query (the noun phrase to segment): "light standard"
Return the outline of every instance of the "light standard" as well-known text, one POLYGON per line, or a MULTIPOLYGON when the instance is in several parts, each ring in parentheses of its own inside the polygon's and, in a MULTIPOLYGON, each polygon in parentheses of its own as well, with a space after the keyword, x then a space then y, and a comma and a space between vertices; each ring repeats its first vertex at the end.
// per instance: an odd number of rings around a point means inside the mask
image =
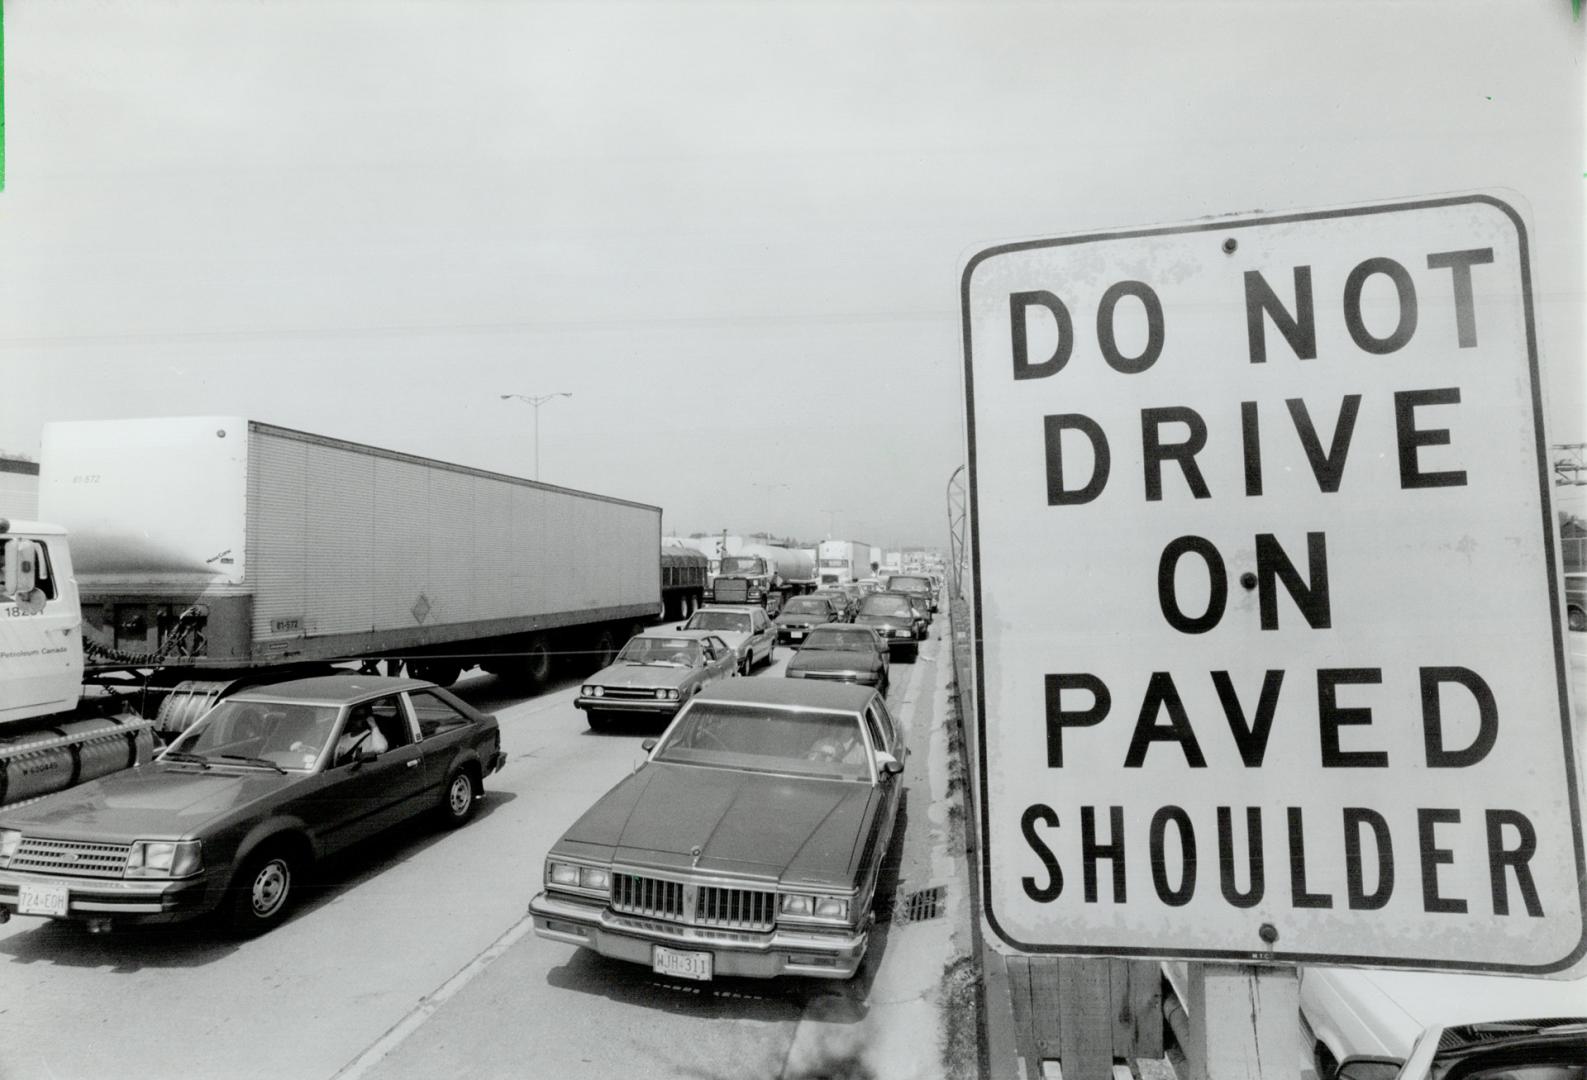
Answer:
POLYGON ((538 461, 539 453, 538 420, 538 411, 541 406, 554 398, 563 397, 571 398, 573 394, 566 392, 557 392, 540 395, 506 394, 500 395, 501 400, 516 399, 526 403, 534 408, 534 480, 539 481, 538 461))

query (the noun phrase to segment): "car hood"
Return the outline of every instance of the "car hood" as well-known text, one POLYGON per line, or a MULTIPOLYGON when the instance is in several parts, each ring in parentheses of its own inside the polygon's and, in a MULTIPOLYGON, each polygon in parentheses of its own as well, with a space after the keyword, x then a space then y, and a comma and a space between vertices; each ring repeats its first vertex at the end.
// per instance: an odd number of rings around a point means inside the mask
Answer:
POLYGON ((869 671, 877 666, 878 657, 874 652, 854 650, 821 650, 801 649, 787 663, 786 671, 869 671))
POLYGON ((587 685, 599 685, 607 687, 672 687, 680 685, 693 669, 669 665, 620 663, 604 669, 587 680, 587 685))
POLYGON ((785 612, 779 614, 775 621, 780 626, 791 626, 805 627, 823 624, 831 620, 827 617, 819 614, 809 613, 789 613, 785 612))
POLYGON ((872 785, 652 762, 614 787, 569 829, 563 840, 611 849, 615 862, 658 869, 689 870, 843 887, 851 884, 872 799, 879 797, 872 785))
POLYGON ((138 839, 191 836, 212 820, 272 794, 307 777, 301 773, 280 774, 272 770, 218 766, 205 770, 193 764, 150 762, 51 795, 17 810, 0 812, 0 826, 19 829, 32 836, 128 842, 138 839))

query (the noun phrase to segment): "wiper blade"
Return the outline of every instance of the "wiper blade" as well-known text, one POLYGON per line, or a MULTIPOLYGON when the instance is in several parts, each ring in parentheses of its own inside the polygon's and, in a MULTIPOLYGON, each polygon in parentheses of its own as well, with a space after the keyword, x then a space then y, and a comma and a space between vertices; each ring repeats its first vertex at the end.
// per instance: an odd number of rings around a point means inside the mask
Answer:
POLYGON ((206 756, 185 751, 167 750, 161 755, 161 760, 183 761, 197 764, 206 769, 211 768, 209 760, 206 756))
POLYGON ((284 775, 288 772, 276 762, 264 758, 238 755, 225 754, 218 757, 222 760, 234 761, 271 768, 284 775))

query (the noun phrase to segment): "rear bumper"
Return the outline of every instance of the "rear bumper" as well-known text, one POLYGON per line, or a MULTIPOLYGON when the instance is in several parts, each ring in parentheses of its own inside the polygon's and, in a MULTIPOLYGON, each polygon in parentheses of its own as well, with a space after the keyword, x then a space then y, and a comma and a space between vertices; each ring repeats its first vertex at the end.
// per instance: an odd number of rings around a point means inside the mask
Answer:
POLYGON ((615 959, 652 966, 653 945, 711 953, 713 975, 731 977, 771 978, 785 975, 833 979, 849 979, 858 971, 868 945, 869 930, 831 932, 798 932, 778 929, 765 933, 725 931, 677 925, 659 920, 616 914, 597 901, 583 902, 541 892, 528 903, 537 936, 586 948, 615 959))
POLYGON ((68 892, 67 920, 76 921, 108 917, 120 922, 154 923, 175 921, 200 915, 214 907, 220 898, 218 889, 212 897, 207 874, 179 881, 106 879, 0 870, 0 906, 10 914, 19 914, 19 891, 23 884, 64 885, 68 892))

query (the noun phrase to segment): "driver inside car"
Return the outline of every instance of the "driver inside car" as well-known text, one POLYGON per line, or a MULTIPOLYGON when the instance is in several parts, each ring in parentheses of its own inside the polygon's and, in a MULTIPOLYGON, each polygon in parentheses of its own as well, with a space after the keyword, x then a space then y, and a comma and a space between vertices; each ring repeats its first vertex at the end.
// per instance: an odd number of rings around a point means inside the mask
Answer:
POLYGON ((383 753, 389 748, 387 741, 373 722, 367 706, 360 706, 353 711, 337 744, 336 759, 337 764, 344 764, 352 760, 360 750, 366 749, 378 754, 383 753))

